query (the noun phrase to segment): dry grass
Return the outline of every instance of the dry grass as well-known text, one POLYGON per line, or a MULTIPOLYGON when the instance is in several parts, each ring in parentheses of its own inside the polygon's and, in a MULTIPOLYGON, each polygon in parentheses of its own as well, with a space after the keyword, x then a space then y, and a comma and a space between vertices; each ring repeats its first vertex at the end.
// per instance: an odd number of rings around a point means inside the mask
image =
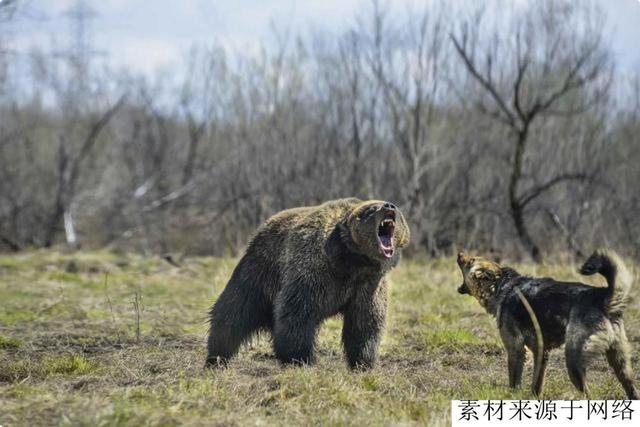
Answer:
MULTIPOLYGON (((267 336, 254 340, 226 370, 208 372, 203 369, 207 308, 224 286, 236 261, 232 259, 187 259, 179 269, 162 260, 105 252, 66 254, 55 252, 35 252, 0 258, 0 425, 212 425, 285 425, 298 424, 363 425, 414 424, 449 425, 449 400, 456 398, 532 398, 528 390, 512 391, 506 387, 506 360, 492 319, 470 298, 455 293, 460 277, 453 260, 405 261, 392 275, 392 290, 387 331, 381 349, 381 366, 367 373, 353 374, 346 369, 340 346, 341 319, 332 319, 325 324, 320 336, 318 365, 302 368, 281 368, 273 358, 267 336)), ((546 398, 580 398, 568 381, 561 352, 553 353, 546 388, 546 398)), ((623 398, 622 389, 602 360, 590 370, 590 385, 594 398, 623 398)), ((574 266, 534 266, 518 266, 524 273, 578 279, 574 266)), ((640 348, 640 307, 635 300, 626 311, 627 327, 635 352, 640 348)), ((532 371, 529 363, 525 375, 528 383, 532 371)))

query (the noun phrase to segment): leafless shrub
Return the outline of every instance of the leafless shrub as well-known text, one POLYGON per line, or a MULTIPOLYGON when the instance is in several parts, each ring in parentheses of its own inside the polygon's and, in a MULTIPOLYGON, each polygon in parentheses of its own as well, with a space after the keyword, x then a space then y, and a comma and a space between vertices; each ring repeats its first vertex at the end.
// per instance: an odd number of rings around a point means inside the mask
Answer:
POLYGON ((576 254, 594 245, 613 244, 639 255, 638 182, 640 107, 637 80, 617 78, 600 15, 585 5, 566 1, 541 1, 490 22, 481 13, 466 19, 448 12, 447 3, 439 2, 401 15, 374 2, 341 36, 318 33, 307 36, 275 31, 275 41, 258 54, 244 54, 216 46, 194 48, 185 59, 182 82, 161 75, 154 79, 120 73, 93 71, 86 85, 91 94, 79 101, 59 60, 45 52, 33 54, 30 96, 20 98, 18 82, 7 81, 9 90, 0 103, 0 247, 10 251, 56 244, 120 247, 148 254, 182 253, 237 254, 260 221, 279 210, 345 196, 391 199, 404 209, 413 229, 413 250, 441 256, 461 246, 516 256, 524 251, 537 260, 544 254, 567 250, 576 254), (631 95, 624 104, 616 101, 613 90, 631 95))

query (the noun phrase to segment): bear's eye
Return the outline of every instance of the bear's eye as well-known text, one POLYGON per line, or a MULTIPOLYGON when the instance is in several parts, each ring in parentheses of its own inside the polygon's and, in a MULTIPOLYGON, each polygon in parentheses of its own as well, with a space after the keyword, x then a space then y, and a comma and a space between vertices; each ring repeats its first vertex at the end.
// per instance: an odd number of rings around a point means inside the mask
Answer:
POLYGON ((378 209, 374 206, 370 206, 365 209, 360 216, 360 218, 363 222, 364 221, 370 218, 378 209))

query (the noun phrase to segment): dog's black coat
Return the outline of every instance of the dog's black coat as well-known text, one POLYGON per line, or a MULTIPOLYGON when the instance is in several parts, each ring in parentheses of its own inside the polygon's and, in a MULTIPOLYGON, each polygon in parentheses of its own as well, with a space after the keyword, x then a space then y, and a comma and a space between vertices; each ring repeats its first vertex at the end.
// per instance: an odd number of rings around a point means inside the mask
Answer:
POLYGON ((531 317, 515 292, 516 287, 520 290, 533 308, 542 331, 545 350, 555 349, 565 343, 567 326, 571 318, 578 319, 587 326, 595 326, 601 321, 605 314, 604 302, 607 292, 607 288, 598 288, 577 282, 562 282, 549 278, 534 278, 520 275, 516 271, 509 268, 502 268, 503 278, 496 287, 495 304, 496 310, 494 314, 499 325, 518 331, 524 335, 526 346, 533 349, 536 345, 536 333, 531 317))
POLYGON ((592 357, 603 352, 630 399, 638 399, 639 395, 635 386, 630 357, 630 346, 627 340, 622 317, 632 279, 632 275, 618 256, 611 251, 601 250, 595 252, 581 267, 580 272, 585 275, 599 273, 606 278, 608 287, 604 288, 590 286, 579 282, 562 282, 549 278, 535 278, 521 275, 512 268, 504 267, 481 257, 468 257, 461 253, 458 257, 458 263, 463 273, 464 282, 458 289, 459 294, 472 294, 488 312, 496 317, 497 323, 508 357, 509 385, 516 388, 521 382, 526 346, 534 353, 534 376, 532 389, 535 394, 540 395, 543 387, 544 374, 550 350, 565 344, 565 359, 570 379, 578 390, 588 393, 586 382, 586 369, 592 357), (538 325, 542 340, 538 340, 535 321, 538 325), (528 313, 525 302, 531 306, 533 313, 528 313))

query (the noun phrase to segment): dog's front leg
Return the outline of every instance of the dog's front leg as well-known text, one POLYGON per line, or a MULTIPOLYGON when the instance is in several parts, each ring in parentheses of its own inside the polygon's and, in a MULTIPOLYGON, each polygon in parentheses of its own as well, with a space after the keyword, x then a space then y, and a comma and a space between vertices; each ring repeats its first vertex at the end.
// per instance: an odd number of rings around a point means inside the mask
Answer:
POLYGON ((545 372, 547 364, 549 357, 549 351, 544 350, 540 358, 535 350, 534 353, 534 367, 532 387, 532 391, 536 397, 540 398, 542 395, 544 382, 545 372))
POLYGON ((509 380, 509 384, 511 388, 519 388, 521 385, 522 375, 525 358, 525 354, 524 347, 520 349, 513 349, 507 350, 508 354, 508 362, 509 380))
POLYGON ((522 375, 525 359, 525 352, 524 339, 520 336, 515 336, 504 328, 501 328, 501 337, 506 350, 507 351, 508 361, 509 387, 513 388, 517 388, 521 386, 522 375))

